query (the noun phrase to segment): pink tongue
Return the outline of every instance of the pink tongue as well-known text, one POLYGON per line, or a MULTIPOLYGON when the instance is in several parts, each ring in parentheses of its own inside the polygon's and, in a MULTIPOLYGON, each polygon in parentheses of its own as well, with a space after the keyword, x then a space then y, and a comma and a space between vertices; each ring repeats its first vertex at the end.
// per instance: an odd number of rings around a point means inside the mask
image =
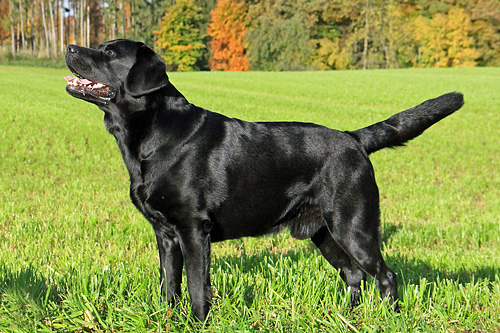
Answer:
POLYGON ((79 79, 75 77, 75 78, 70 76, 66 76, 64 79, 69 83, 75 83, 85 85, 90 84, 94 81, 92 81, 85 79, 79 79))

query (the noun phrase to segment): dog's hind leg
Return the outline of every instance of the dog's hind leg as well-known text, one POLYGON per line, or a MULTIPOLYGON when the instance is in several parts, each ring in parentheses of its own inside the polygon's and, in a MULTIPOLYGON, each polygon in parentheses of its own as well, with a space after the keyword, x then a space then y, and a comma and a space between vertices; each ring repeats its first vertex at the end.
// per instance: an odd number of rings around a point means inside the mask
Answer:
POLYGON ((333 217, 328 226, 331 236, 335 241, 338 247, 344 251, 352 260, 356 264, 365 272, 374 277, 376 285, 380 293, 382 298, 388 298, 390 303, 394 305, 394 311, 399 312, 396 275, 387 265, 383 259, 379 246, 378 239, 378 210, 370 209, 366 209, 365 205, 349 205, 348 209, 338 209, 341 213, 331 215, 340 215, 336 217, 333 217))
MULTIPOLYGON (((379 207, 379 194, 372 166, 367 157, 361 150, 347 149, 342 153, 338 152, 338 159, 347 167, 341 168, 332 168, 331 174, 326 176, 336 181, 332 187, 326 190, 332 201, 323 203, 323 217, 330 235, 339 247, 329 244, 330 248, 337 249, 336 253, 342 253, 343 261, 347 263, 347 256, 362 270, 373 277, 382 298, 388 298, 389 302, 394 305, 394 309, 398 311, 397 279, 395 273, 388 268, 380 252, 378 234, 380 212, 379 207), (338 248, 342 249, 347 255, 343 254, 338 248)), ((360 275, 352 263, 350 266, 354 276, 360 275)))
POLYGON ((355 308, 359 303, 361 281, 366 280, 366 274, 347 254, 337 243, 329 233, 326 227, 322 227, 311 239, 315 245, 316 245, 320 252, 331 265, 340 271, 340 274, 346 285, 351 291, 351 293, 349 305, 351 309, 355 308))

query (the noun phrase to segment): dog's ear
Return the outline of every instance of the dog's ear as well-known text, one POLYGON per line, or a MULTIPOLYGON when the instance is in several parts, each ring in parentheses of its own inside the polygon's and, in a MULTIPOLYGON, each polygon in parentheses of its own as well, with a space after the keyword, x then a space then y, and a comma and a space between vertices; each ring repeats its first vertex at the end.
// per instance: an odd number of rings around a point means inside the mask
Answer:
POLYGON ((151 49, 145 45, 141 45, 137 53, 136 62, 129 71, 125 84, 125 91, 134 97, 139 97, 156 91, 162 88, 168 84, 168 77, 166 73, 166 67, 162 58, 151 49))

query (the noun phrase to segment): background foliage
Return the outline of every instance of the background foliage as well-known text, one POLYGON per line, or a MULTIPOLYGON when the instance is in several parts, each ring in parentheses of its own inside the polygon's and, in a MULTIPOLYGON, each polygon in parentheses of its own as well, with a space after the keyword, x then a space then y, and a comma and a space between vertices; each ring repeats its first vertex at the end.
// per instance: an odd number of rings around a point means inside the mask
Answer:
POLYGON ((199 64, 197 64, 202 57, 203 51, 206 48, 202 41, 204 36, 201 32, 199 28, 203 18, 201 7, 196 6, 192 0, 178 0, 175 4, 169 7, 169 11, 165 14, 160 23, 160 30, 152 32, 157 37, 156 44, 156 48, 162 56, 167 65, 167 70, 191 71, 199 69, 199 64))
POLYGON ((184 70, 287 70, 377 68, 500 66, 500 1, 496 0, 241 0, 237 1, 217 0, 121 0, 115 1, 95 0, 0 0, 0 58, 5 61, 25 57, 62 57, 65 45, 73 43, 95 47, 104 40, 119 38, 142 40, 163 54, 171 69, 184 70), (229 59, 238 64, 231 67, 229 59))
POLYGON ((212 13, 210 24, 208 28, 208 33, 211 38, 210 45, 213 55, 210 60, 210 70, 216 70, 243 71, 249 70, 249 65, 246 53, 248 46, 245 42, 246 24, 246 12, 248 9, 244 1, 222 0, 217 2, 216 7, 212 13))

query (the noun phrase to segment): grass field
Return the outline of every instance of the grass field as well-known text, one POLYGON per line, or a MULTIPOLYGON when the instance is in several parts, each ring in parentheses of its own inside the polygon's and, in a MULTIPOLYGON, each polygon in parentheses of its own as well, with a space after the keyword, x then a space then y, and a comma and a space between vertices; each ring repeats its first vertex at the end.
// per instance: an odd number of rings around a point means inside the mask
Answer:
POLYGON ((192 103, 235 117, 253 121, 296 120, 319 123, 342 130, 355 129, 386 118, 392 114, 449 91, 464 92, 466 104, 460 111, 431 128, 404 148, 382 151, 371 155, 380 189, 382 211, 381 240, 384 257, 398 275, 401 314, 389 312, 371 281, 364 288, 362 304, 351 313, 348 308, 349 295, 338 275, 307 241, 295 241, 285 233, 276 236, 232 241, 214 244, 212 261, 213 307, 206 325, 191 322, 187 295, 177 308, 171 310, 159 302, 158 270, 159 262, 152 228, 133 207, 128 197, 128 176, 113 138, 104 128, 101 111, 92 105, 70 97, 64 90, 66 70, 0 66, 0 332, 74 332, 144 332, 239 331, 316 332, 365 331, 382 332, 498 332, 500 328, 500 68, 396 70, 278 73, 171 73, 169 78, 192 103))

